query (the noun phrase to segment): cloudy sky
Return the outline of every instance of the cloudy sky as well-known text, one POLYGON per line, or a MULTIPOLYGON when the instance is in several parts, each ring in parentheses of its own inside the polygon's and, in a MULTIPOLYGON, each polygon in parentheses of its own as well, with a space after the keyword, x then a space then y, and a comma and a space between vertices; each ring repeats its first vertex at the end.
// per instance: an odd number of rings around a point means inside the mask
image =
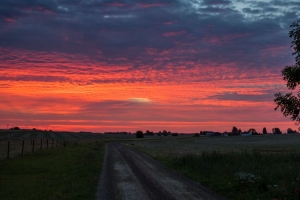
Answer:
POLYGON ((290 46, 291 40, 288 36, 289 26, 300 17, 300 2, 296 0, 142 0, 118 0, 114 1, 102 0, 1 0, 0 9, 0 129, 12 126, 58 130, 85 131, 102 132, 106 131, 167 130, 177 132, 197 132, 201 130, 230 131, 234 125, 244 130, 255 127, 260 133, 265 126, 270 133, 272 128, 278 127, 285 131, 288 127, 296 129, 296 125, 288 118, 283 117, 280 111, 274 111, 274 93, 281 91, 286 93, 286 87, 280 73, 284 66, 295 64, 290 46))

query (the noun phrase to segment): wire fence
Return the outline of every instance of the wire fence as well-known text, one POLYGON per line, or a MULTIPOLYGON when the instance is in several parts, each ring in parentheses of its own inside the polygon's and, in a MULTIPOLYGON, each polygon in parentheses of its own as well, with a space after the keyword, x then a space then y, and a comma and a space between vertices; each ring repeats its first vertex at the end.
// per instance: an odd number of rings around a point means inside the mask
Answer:
POLYGON ((0 159, 8 158, 12 158, 19 155, 23 155, 25 154, 32 153, 46 149, 61 147, 65 147, 68 143, 71 144, 71 140, 67 141, 66 139, 22 139, 24 140, 18 139, 14 139, 6 140, 8 139, 4 140, 0 140, 0 159))

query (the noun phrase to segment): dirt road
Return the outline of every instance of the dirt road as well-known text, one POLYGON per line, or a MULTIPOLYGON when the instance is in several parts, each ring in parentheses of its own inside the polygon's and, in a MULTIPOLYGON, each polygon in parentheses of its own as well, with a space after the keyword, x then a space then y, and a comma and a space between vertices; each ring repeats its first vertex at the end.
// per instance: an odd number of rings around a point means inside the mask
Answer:
POLYGON ((111 143, 106 146, 106 152, 105 159, 99 184, 96 196, 96 200, 117 200, 121 199, 132 200, 162 200, 166 199, 171 200, 179 199, 182 200, 189 199, 193 200, 200 199, 223 199, 211 191, 197 183, 194 182, 181 175, 176 173, 148 156, 132 148, 116 143, 111 143))

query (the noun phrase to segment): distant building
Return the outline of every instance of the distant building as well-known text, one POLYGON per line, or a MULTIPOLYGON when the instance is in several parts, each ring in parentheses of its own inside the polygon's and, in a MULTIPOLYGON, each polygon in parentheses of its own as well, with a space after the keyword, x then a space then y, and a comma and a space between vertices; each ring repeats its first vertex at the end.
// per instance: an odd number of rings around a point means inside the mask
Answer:
POLYGON ((202 134, 208 136, 212 137, 213 136, 220 136, 223 134, 219 132, 207 131, 202 131, 202 134))

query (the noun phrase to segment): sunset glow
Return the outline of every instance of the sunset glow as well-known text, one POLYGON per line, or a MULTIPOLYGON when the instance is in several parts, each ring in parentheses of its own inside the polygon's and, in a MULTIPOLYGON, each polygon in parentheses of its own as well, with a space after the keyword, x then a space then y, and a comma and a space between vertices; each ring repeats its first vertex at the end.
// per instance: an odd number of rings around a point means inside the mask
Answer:
POLYGON ((82 1, 81 3, 49 1, 34 1, 12 5, 9 0, 4 0, 1 6, 5 12, 0 13, 0 110, 1 130, 13 126, 58 130, 103 132, 107 131, 166 130, 189 133, 202 130, 229 131, 235 126, 243 130, 254 128, 260 133, 265 126, 270 133, 272 128, 278 127, 285 132, 287 128, 297 129, 296 125, 288 118, 283 117, 279 111, 275 111, 274 94, 279 91, 286 92, 286 87, 280 73, 284 66, 293 64, 294 59, 288 36, 289 25, 300 17, 299 4, 292 1, 271 1, 267 4, 262 1, 239 1, 239 5, 231 1, 175 1, 82 1), (271 7, 274 11, 269 13, 271 7), (280 3, 284 4, 284 10, 280 3))

